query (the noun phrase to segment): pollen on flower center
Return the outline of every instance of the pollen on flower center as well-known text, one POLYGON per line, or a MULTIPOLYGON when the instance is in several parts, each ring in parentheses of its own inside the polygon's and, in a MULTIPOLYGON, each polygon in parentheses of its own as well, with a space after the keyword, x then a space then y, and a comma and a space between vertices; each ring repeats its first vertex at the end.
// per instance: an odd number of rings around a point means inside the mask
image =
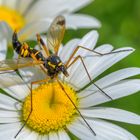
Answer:
MULTIPOLYGON (((50 83, 43 85, 42 85, 32 91, 33 96, 32 100, 33 106, 33 110, 29 119, 26 126, 33 130, 42 134, 44 134, 48 133, 52 131, 57 131, 60 129, 65 128, 67 124, 68 124, 75 118, 76 114, 76 109, 68 98, 65 93, 60 87, 60 85, 56 82, 52 83, 50 83)), ((30 112, 31 108, 31 97, 32 96, 28 95, 25 100, 23 104, 22 113, 22 121, 25 121, 27 118, 30 112)), ((78 104, 78 100, 74 90, 69 86, 67 84, 63 84, 65 90, 76 106, 78 104)))
POLYGON ((19 14, 19 12, 12 9, 4 6, 0 6, 0 21, 4 21, 9 24, 12 29, 15 30, 20 30, 25 24, 25 20, 22 15, 19 14))

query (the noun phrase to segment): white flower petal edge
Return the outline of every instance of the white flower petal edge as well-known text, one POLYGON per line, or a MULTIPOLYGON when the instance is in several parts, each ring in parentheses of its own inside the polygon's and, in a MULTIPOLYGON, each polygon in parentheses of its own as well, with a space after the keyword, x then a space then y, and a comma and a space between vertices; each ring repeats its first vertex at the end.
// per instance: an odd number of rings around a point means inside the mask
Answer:
POLYGON ((30 92, 29 88, 27 86, 21 78, 14 72, 10 73, 1 74, 0 79, 0 81, 2 81, 0 84, 0 88, 1 88, 5 91, 10 95, 20 100, 25 98, 30 92))
MULTIPOLYGON (((86 119, 87 121, 95 132, 96 134, 96 138, 95 140, 97 139, 102 140, 113 140, 111 139, 116 140, 137 140, 137 138, 129 132, 126 130, 122 128, 111 123, 109 123, 105 121, 98 119, 93 119, 95 120, 86 119)), ((81 118, 79 118, 75 124, 78 125, 80 124, 81 126, 82 129, 82 126, 85 127, 85 124, 81 118)), ((86 133, 89 132, 87 133, 91 133, 89 129, 86 127, 88 130, 86 133)), ((72 128, 75 129, 79 129, 77 126, 76 128, 72 128)), ((84 131, 83 134, 85 133, 84 131)), ((92 138, 93 140, 93 137, 92 138)))
MULTIPOLYGON (((110 86, 106 88, 102 89, 111 97, 112 97, 113 100, 126 96, 133 94, 139 91, 140 91, 140 80, 135 79, 133 80, 123 80, 120 82, 112 86, 110 86)), ((95 92, 95 93, 83 98, 80 98, 80 103, 79 107, 81 108, 85 108, 97 105, 103 103, 110 101, 110 99, 105 96, 101 91, 99 91, 95 92)))
POLYGON ((1 39, 0 37, 0 61, 5 59, 6 58, 7 50, 7 43, 6 39, 1 39))
POLYGON ((100 118, 105 119, 118 121, 127 123, 136 124, 140 124, 140 116, 136 114, 123 110, 114 108, 102 107, 92 107, 94 108, 84 109, 80 109, 81 112, 83 116, 93 118, 100 118))
MULTIPOLYGON (((116 83, 127 78, 140 74, 140 68, 137 68, 133 67, 131 68, 127 68, 116 71, 109 74, 95 82, 100 88, 105 89, 103 88, 108 87, 112 85, 116 85, 114 84, 116 83)), ((78 94, 78 95, 80 98, 85 97, 91 94, 96 92, 98 90, 94 85, 90 85, 90 86, 86 88, 86 89, 79 93, 78 94)))
POLYGON ((66 27, 69 28, 75 29, 80 28, 100 28, 101 27, 101 23, 95 18, 92 17, 92 16, 81 14, 76 14, 72 15, 73 14, 69 15, 64 15, 66 19, 66 27))
POLYGON ((90 0, 81 0, 77 1, 73 0, 69 1, 65 0, 56 0, 58 1, 50 0, 42 0, 35 2, 32 6, 28 12, 28 14, 26 16, 26 20, 30 22, 40 20, 42 18, 50 17, 52 18, 56 16, 60 13, 61 14, 65 13, 69 14, 74 12, 82 8, 83 7, 84 7, 90 3, 94 1, 90 0), (49 8, 52 7, 54 8, 49 8))

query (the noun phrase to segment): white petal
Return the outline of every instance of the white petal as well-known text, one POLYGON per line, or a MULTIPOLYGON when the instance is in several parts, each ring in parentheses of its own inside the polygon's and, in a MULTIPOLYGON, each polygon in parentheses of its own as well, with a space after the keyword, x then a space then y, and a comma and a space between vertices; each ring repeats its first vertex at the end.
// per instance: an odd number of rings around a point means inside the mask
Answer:
MULTIPOLYGON (((130 95, 130 94, 134 94, 134 93, 139 91, 140 89, 140 80, 136 80, 136 79, 134 80, 123 80, 112 86, 106 87, 108 88, 103 89, 109 96, 113 98, 114 101, 115 99, 130 95)), ((99 92, 97 92, 86 97, 80 99, 80 107, 82 108, 86 108, 92 106, 93 106, 106 102, 110 101, 111 100, 107 98, 103 93, 98 91, 99 92)))
POLYGON ((10 110, 6 111, 8 110, 0 110, 0 117, 6 117, 4 118, 8 117, 6 118, 14 117, 18 117, 19 116, 18 112, 12 111, 8 111, 10 110))
MULTIPOLYGON (((31 130, 26 128, 27 127, 24 127, 17 137, 16 139, 19 140, 23 140, 30 136, 30 134, 33 132, 31 130)), ((22 125, 21 124, 21 126, 22 126, 22 125)), ((18 132, 18 131, 17 130, 17 132, 18 132)))
POLYGON ((20 128, 21 127, 20 123, 12 123, 10 124, 0 124, 0 139, 3 140, 13 140, 16 138, 14 138, 16 134, 20 128))
POLYGON ((10 95, 21 100, 22 99, 26 97, 30 92, 29 88, 25 84, 21 78, 14 72, 13 73, 9 73, 1 74, 0 79, 0 81, 2 81, 0 84, 0 88, 1 88, 5 91, 10 95))
POLYGON ((80 1, 70 0, 72 1, 63 0, 63 3, 62 4, 66 7, 67 7, 68 10, 66 11, 70 12, 74 12, 78 10, 79 10, 92 2, 94 1, 90 0, 78 0, 80 1))
MULTIPOLYGON (((114 54, 111 54, 103 56, 98 59, 97 60, 94 64, 90 65, 92 67, 88 68, 88 71, 90 75, 91 79, 94 79, 106 70, 119 61, 127 56, 134 51, 125 51, 123 52, 118 53, 114 54)), ((82 87, 86 85, 88 83, 89 79, 85 78, 87 79, 83 79, 86 77, 83 76, 79 82, 80 87, 82 87)), ((133 50, 133 49, 129 47, 124 47, 126 48, 123 48, 115 50, 115 51, 120 50, 133 50)), ((90 63, 91 59, 88 59, 86 63, 86 66, 89 67, 88 62, 90 63)))
MULTIPOLYGON (((65 9, 62 4, 63 4, 63 3, 60 5, 58 5, 58 3, 60 4, 60 0, 58 0, 54 2, 54 0, 41 0, 39 1, 38 1, 31 7, 26 15, 26 22, 27 20, 29 24, 29 22, 34 22, 41 19, 46 18, 44 19, 49 19, 51 16, 51 19, 54 19, 55 16, 62 14, 62 13, 65 9)), ((61 1, 62 3, 62 0, 61 1)))
POLYGON ((0 117, 0 123, 12 123, 19 122, 19 118, 16 118, 12 117, 7 118, 3 117, 5 118, 0 117))
POLYGON ((95 18, 91 16, 82 14, 72 14, 70 15, 65 15, 66 21, 66 27, 69 28, 77 29, 78 28, 97 28, 101 27, 101 23, 95 18))
POLYGON ((0 93, 0 108, 6 110, 17 110, 16 105, 18 102, 17 101, 10 97, 0 93))
POLYGON ((40 67, 36 66, 37 67, 30 67, 24 68, 19 70, 20 74, 25 82, 26 83, 28 83, 29 88, 31 86, 31 82, 40 80, 48 78, 47 77, 47 76, 40 67))
MULTIPOLYGON (((70 83, 74 83, 74 85, 80 89, 90 82, 89 78, 84 67, 83 68, 82 62, 80 65, 72 76, 70 80, 69 81, 70 83)), ((104 58, 99 56, 96 54, 92 53, 88 51, 85 55, 85 58, 83 55, 83 60, 86 67, 90 75, 94 75, 93 74, 92 68, 96 65, 97 65, 98 62, 104 59, 104 58), (92 58, 92 57, 89 56, 96 56, 92 58)), ((95 51, 102 53, 107 53, 111 51, 112 51, 113 47, 111 45, 107 44, 103 45, 102 45, 95 49, 95 51)))
POLYGON ((38 140, 38 133, 36 133, 32 131, 26 138, 26 140, 38 140))
POLYGON ((26 20, 31 22, 32 21, 37 21, 39 17, 40 18, 44 18, 51 17, 52 19, 58 15, 73 12, 80 9, 81 8, 85 6, 91 2, 93 1, 89 0, 85 0, 77 1, 73 0, 69 1, 65 0, 61 0, 53 1, 55 0, 50 0, 44 1, 46 0, 42 0, 38 1, 31 7, 26 16, 26 20))
POLYGON ((69 131, 80 139, 83 140, 94 140, 92 139, 97 140, 102 140, 101 137, 94 136, 93 132, 92 134, 88 127, 84 124, 82 124, 78 121, 75 121, 75 122, 68 126, 69 131))
POLYGON ((113 120, 123 122, 134 124, 140 124, 140 116, 138 115, 124 110, 112 108, 102 107, 94 107, 96 108, 86 109, 82 109, 80 110, 83 116, 87 117, 98 118, 113 120))
MULTIPOLYGON (((107 75, 107 76, 104 77, 95 82, 99 87, 103 89, 104 88, 116 83, 116 82, 120 82, 119 81, 130 77, 133 76, 140 74, 140 68, 124 68, 126 69, 122 69, 107 75)), ((94 85, 91 85, 88 87, 83 91, 78 94, 79 97, 84 97, 90 95, 92 93, 93 93, 98 90, 94 85)))
POLYGON ((9 111, 4 110, 0 110, 0 123, 8 123, 19 122, 19 116, 18 112, 7 110, 9 111))
POLYGON ((43 21, 43 19, 41 20, 27 24, 20 32, 19 35, 20 40, 24 40, 22 41, 36 38, 36 34, 39 33, 46 32, 51 22, 52 21, 44 19, 43 21))
POLYGON ((9 7, 13 9, 15 9, 17 5, 15 4, 17 4, 17 0, 9 0, 11 1, 7 0, 4 0, 3 4, 8 7, 9 7))
MULTIPOLYGON (((92 120, 87 120, 87 121, 89 124, 95 131, 97 135, 97 137, 104 137, 105 140, 137 140, 137 139, 134 135, 122 128, 113 124, 100 120, 96 119, 92 120)), ((82 124, 84 123, 83 120, 80 119, 80 120, 82 124)))
MULTIPOLYGON (((97 31, 93 30, 89 32, 88 32, 81 40, 78 45, 81 46, 85 47, 89 49, 94 49, 95 46, 97 42, 99 35, 97 31)), ((76 53, 78 55, 85 54, 88 52, 82 49, 81 49, 76 53)))
POLYGON ((11 40, 13 31, 12 30, 6 22, 0 22, 0 38, 4 38, 7 39, 10 43, 11 40))
POLYGON ((48 135, 43 135, 42 138, 42 140, 49 140, 48 135))
POLYGON ((66 63, 75 49, 78 45, 78 42, 81 40, 79 39, 73 39, 71 40, 63 47, 61 53, 60 51, 60 55, 59 55, 61 59, 63 62, 64 63, 66 63))
POLYGON ((6 58, 7 50, 7 41, 5 39, 1 40, 0 38, 0 60, 4 60, 6 58))
MULTIPOLYGON (((93 30, 94 31, 91 31, 88 33, 82 38, 78 44, 78 46, 82 46, 87 48, 89 49, 93 49, 95 47, 99 34, 98 36, 98 32, 93 30)), ((71 77, 75 77, 72 75, 78 72, 79 74, 79 72, 83 67, 80 60, 79 60, 73 64, 68 70, 70 76, 66 79, 66 81, 70 81, 71 77)), ((81 47, 76 53, 74 56, 74 58, 72 60, 77 56, 80 55, 80 56, 84 56, 90 52, 88 51, 84 50, 86 49, 81 49, 81 47)))
POLYGON ((21 14, 26 14, 24 13, 28 11, 25 11, 29 9, 28 8, 33 4, 31 3, 35 0, 29 0, 25 2, 25 0, 19 0, 19 3, 17 9, 21 14), (30 4, 31 4, 31 5, 30 6, 30 4))
POLYGON ((58 131, 59 140, 70 140, 70 138, 66 132, 64 131, 58 131))
POLYGON ((133 51, 126 51, 114 54, 110 54, 109 58, 108 56, 107 59, 102 60, 95 65, 95 68, 94 66, 92 70, 94 74, 94 77, 93 76, 93 75, 90 77, 94 78, 96 78, 98 75, 102 73, 110 67, 116 63, 130 54, 134 51, 133 49, 134 48, 127 47, 123 48, 122 48, 114 50, 114 51, 125 50, 133 50, 133 51))
POLYGON ((49 133, 49 140, 59 140, 58 134, 55 132, 53 133, 49 133))

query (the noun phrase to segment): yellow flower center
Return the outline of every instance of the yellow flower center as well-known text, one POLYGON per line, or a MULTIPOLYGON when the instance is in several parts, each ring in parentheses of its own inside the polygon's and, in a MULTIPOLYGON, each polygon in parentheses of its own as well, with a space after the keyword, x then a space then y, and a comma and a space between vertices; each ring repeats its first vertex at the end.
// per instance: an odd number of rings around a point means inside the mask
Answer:
POLYGON ((19 14, 19 12, 12 9, 4 6, 0 6, 0 21, 4 21, 9 24, 12 29, 15 30, 20 30, 25 24, 25 20, 22 15, 19 14))
MULTIPOLYGON (((32 100, 33 106, 33 110, 27 122, 26 126, 37 132, 38 132, 41 134, 45 134, 53 131, 57 131, 60 129, 65 128, 67 124, 71 123, 75 117, 77 112, 75 108, 71 102, 68 98, 65 93, 57 82, 53 82, 55 83, 50 83, 42 85, 32 91, 33 96, 32 100)), ((22 110, 22 121, 25 121, 28 117, 29 114, 31 110, 31 97, 29 94, 25 99, 22 110)), ((63 84, 64 88, 66 92, 69 96, 75 105, 77 106, 78 102, 78 100, 75 92, 71 87, 66 84, 63 84)))

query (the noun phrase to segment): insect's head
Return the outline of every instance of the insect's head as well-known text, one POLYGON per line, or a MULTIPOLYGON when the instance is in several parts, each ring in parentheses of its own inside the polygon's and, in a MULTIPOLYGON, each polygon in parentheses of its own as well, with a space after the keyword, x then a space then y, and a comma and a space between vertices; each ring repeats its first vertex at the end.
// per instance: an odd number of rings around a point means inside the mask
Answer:
POLYGON ((47 60, 47 65, 50 67, 48 68, 50 72, 55 72, 57 73, 62 72, 67 78, 69 75, 65 66, 62 62, 58 56, 54 55, 50 56, 47 60))

